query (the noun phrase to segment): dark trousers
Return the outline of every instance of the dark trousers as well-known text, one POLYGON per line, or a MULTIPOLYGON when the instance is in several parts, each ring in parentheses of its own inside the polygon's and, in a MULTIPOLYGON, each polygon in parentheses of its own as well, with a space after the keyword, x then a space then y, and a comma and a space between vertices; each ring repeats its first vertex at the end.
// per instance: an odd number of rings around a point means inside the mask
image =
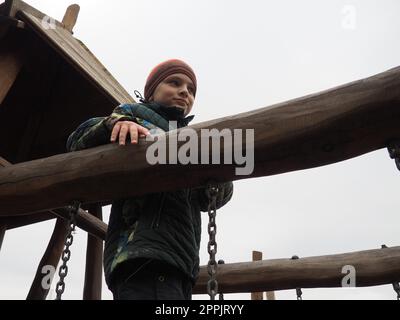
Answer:
POLYGON ((135 259, 135 260, 122 263, 115 271, 115 275, 111 290, 114 296, 114 300, 191 300, 192 296, 192 282, 177 269, 159 261, 151 260, 135 259))

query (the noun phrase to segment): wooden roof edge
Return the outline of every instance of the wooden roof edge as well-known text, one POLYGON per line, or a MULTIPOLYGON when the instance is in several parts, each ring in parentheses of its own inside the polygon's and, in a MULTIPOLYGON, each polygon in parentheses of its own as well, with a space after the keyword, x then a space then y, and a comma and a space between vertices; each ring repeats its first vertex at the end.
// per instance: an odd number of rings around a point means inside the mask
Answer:
MULTIPOLYGON (((69 31, 69 35, 72 39, 76 40, 79 44, 90 56, 94 60, 109 79, 113 87, 112 91, 104 87, 94 78, 84 70, 79 70, 82 72, 99 86, 103 88, 101 89, 113 100, 117 103, 134 103, 135 101, 133 98, 112 75, 107 69, 82 41, 74 37, 69 29, 61 22, 49 16, 33 7, 21 0, 7 0, 0 5, 0 14, 6 15, 12 17, 27 17, 26 14, 31 15, 40 20, 44 18, 51 19, 51 23, 55 23, 56 26, 69 31), (116 95, 114 94, 120 92, 116 95)), ((71 64, 78 66, 73 59, 68 59, 71 64)), ((43 30, 37 29, 36 31, 43 33, 43 30)), ((67 54, 65 51, 63 54, 67 54)))
POLYGON ((17 15, 19 11, 23 11, 27 12, 36 17, 40 19, 47 17, 51 18, 57 26, 61 27, 65 26, 59 21, 49 16, 33 7, 21 0, 6 0, 4 3, 3 14, 14 18, 18 16, 17 15))
POLYGON ((119 85, 120 89, 125 96, 129 101, 125 101, 128 103, 128 102, 135 103, 135 101, 134 99, 118 81, 109 71, 102 63, 91 51, 81 40, 75 37, 74 37, 79 43, 87 52, 87 53, 91 55, 94 60, 101 66, 103 70, 110 78, 111 79, 115 81, 115 83, 119 85))

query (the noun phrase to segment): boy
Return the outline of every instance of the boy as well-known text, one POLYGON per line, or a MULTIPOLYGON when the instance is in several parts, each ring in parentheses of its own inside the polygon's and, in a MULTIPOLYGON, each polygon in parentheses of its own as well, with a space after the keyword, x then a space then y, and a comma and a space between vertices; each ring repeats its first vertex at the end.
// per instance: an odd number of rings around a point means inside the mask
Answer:
MULTIPOLYGON (((199 252, 201 233, 201 220, 200 211, 208 211, 208 201, 205 188, 188 188, 175 191, 150 194, 143 196, 117 200, 113 202, 105 244, 104 259, 105 278, 108 286, 113 293, 114 299, 163 300, 191 300, 192 288, 199 273, 199 252)), ((111 142, 117 142, 121 145, 125 145, 128 138, 135 145, 140 137, 144 137, 153 129, 169 130, 169 121, 176 121, 179 128, 187 126, 194 116, 187 117, 193 106, 197 88, 196 76, 191 67, 181 60, 172 59, 164 62, 155 67, 148 77, 145 88, 145 97, 142 103, 121 105, 115 109, 111 116, 103 118, 93 118, 82 124, 68 139, 67 148, 70 152, 93 147, 111 142)), ((219 184, 219 194, 217 200, 217 209, 223 206, 231 199, 233 191, 232 182, 219 184)))

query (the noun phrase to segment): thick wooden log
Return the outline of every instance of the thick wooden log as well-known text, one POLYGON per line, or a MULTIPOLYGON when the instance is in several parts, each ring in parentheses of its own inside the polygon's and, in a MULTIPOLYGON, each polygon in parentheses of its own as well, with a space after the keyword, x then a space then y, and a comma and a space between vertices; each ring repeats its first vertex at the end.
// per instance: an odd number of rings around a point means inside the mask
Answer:
POLYGON ((57 217, 55 215, 47 211, 45 212, 39 212, 31 214, 21 216, 9 217, 1 217, 0 220, 0 224, 6 224, 7 226, 7 230, 10 230, 15 229, 34 224, 43 222, 54 219, 57 217))
MULTIPOLYGON (((57 216, 58 217, 68 221, 69 219, 69 212, 67 208, 61 208, 53 211, 39 212, 21 216, 7 217, 0 218, 0 225, 6 225, 8 229, 12 229, 22 227, 28 225, 53 219, 57 216)), ((95 217, 91 214, 85 211, 80 209, 76 218, 77 222, 77 226, 83 230, 102 240, 105 240, 105 238, 108 226, 101 220, 95 217)), ((0 156, 0 168, 8 166, 12 166, 12 164, 5 159, 0 156)))
MULTIPOLYGON (((88 235, 87 249, 86 256, 86 261, 85 278, 84 285, 83 300, 101 300, 102 280, 103 252, 103 241, 89 234, 88 235)), ((88 209, 94 216, 100 220, 102 220, 102 209, 101 205, 91 205, 88 209)))
POLYGON ((48 245, 44 254, 41 260, 37 269, 36 274, 27 297, 27 300, 45 300, 48 294, 50 288, 50 284, 52 281, 55 273, 51 272, 51 268, 55 271, 60 260, 64 247, 65 239, 68 232, 68 223, 63 219, 57 219, 54 230, 48 245))
MULTIPOLYGON (((266 260, 258 262, 237 263, 218 266, 218 272, 217 276, 219 291, 225 293, 236 293, 293 289, 298 287, 309 288, 342 287, 342 281, 348 273, 349 267, 354 267, 355 273, 355 286, 359 287, 389 284, 400 280, 400 247, 388 248, 333 255, 303 258, 298 260, 286 259, 266 260)), ((205 294, 208 278, 206 267, 201 267, 200 275, 193 292, 197 294, 205 294)))
MULTIPOLYGON (((146 160, 146 151, 151 142, 142 141, 137 145, 121 147, 114 144, 20 164, 0 170, 0 215, 17 215, 25 213, 66 206, 74 200, 78 200, 84 203, 96 202, 150 193, 204 185, 211 179, 219 182, 271 175, 321 166, 352 158, 385 147, 393 140, 400 138, 400 66, 377 75, 326 91, 269 107, 192 126, 198 134, 198 146, 202 145, 200 129, 254 129, 254 148, 250 145, 249 152, 254 150, 254 171, 248 175, 236 175, 236 165, 188 164, 184 169, 179 165, 159 165, 153 166, 146 160)), ((181 129, 160 137, 160 141, 164 142, 169 138, 173 139, 181 129)), ((245 144, 243 141, 230 141, 228 147, 236 148, 245 144)), ((178 142, 178 150, 186 142, 178 142)), ((219 150, 224 150, 222 142, 219 150)), ((219 132, 212 136, 219 136, 219 132)))
MULTIPOLYGON (((78 227, 85 231, 101 240, 105 240, 106 235, 108 226, 102 221, 96 217, 89 213, 81 209, 80 209, 76 218, 76 222, 78 227)), ((67 220, 69 219, 69 212, 68 208, 58 208, 60 209, 50 210, 50 212, 59 217, 61 217, 67 220)))
MULTIPOLYGON (((6 225, 8 230, 14 229, 54 219, 57 217, 62 218, 67 221, 69 218, 68 208, 63 208, 50 211, 32 213, 27 215, 11 217, 4 217, 0 218, 0 225, 6 225)), ((77 226, 81 229, 96 237, 101 240, 105 240, 106 233, 108 228, 107 224, 92 215, 91 212, 87 212, 83 210, 79 210, 77 218, 77 226)))

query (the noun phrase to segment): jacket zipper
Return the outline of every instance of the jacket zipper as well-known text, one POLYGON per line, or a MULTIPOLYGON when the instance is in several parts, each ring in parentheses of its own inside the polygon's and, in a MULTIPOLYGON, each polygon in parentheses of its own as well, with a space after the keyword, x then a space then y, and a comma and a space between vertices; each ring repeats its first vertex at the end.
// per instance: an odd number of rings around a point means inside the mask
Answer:
POLYGON ((154 229, 158 229, 159 227, 161 215, 161 213, 165 199, 166 195, 166 193, 163 193, 162 195, 160 207, 156 216, 152 225, 153 230, 154 229))

